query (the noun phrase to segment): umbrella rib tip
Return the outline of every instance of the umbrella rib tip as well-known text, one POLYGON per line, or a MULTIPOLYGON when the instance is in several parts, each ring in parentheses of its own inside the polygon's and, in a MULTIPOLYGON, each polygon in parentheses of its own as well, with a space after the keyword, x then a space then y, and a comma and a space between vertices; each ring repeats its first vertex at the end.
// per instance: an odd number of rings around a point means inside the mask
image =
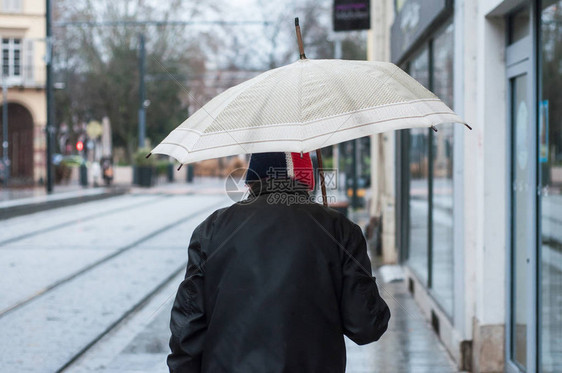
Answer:
POLYGON ((181 167, 182 169, 183 164, 179 164, 181 165, 177 168, 177 171, 180 171, 181 167))
POLYGON ((470 130, 472 130, 472 127, 470 126, 466 123, 463 124, 470 130))
POLYGON ((434 126, 433 125, 430 127, 434 132, 438 132, 438 129, 434 126))
POLYGON ((152 154, 153 153, 149 153, 148 156, 147 154, 145 158, 148 159, 152 154))

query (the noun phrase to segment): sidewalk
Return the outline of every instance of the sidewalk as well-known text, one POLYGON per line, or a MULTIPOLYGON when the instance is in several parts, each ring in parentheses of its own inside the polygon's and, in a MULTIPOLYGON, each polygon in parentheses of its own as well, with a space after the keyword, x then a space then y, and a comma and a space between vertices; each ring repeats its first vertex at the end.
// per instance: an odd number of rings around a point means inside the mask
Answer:
POLYGON ((133 186, 131 190, 131 194, 179 194, 183 195, 194 194, 202 194, 211 195, 222 194, 226 195, 225 177, 195 177, 191 183, 181 181, 167 182, 155 185, 149 188, 133 186))
POLYGON ((346 372, 351 373, 365 373, 369 372, 384 373, 412 372, 417 373, 446 373, 459 372, 450 356, 440 342, 428 323, 423 317, 420 310, 412 297, 408 292, 403 281, 387 283, 383 283, 381 278, 377 278, 380 293, 391 309, 391 318, 388 329, 378 342, 362 346, 357 345, 346 338, 347 356, 348 362, 346 372))
MULTIPOLYGON (((449 373, 458 372, 453 362, 422 315, 415 302, 402 282, 382 283, 378 284, 382 295, 389 305, 392 314, 388 329, 378 342, 362 346, 357 345, 346 337, 345 341, 347 352, 347 373, 449 373)), ((167 372, 166 359, 169 349, 168 345, 169 335, 169 318, 177 284, 184 278, 181 272, 167 287, 147 301, 143 308, 127 318, 116 328, 98 342, 67 371, 72 372, 89 372, 101 370, 108 373, 162 373, 167 372)))
POLYGON ((110 187, 90 187, 85 188, 77 184, 63 185, 55 185, 52 194, 46 194, 46 187, 18 188, 0 188, 0 220, 54 208, 120 195, 125 193, 140 194, 179 194, 183 195, 192 194, 209 194, 213 195, 222 194, 226 195, 224 178, 208 177, 198 177, 192 183, 180 182, 164 183, 155 185, 149 188, 139 187, 135 185, 117 184, 110 187))
MULTIPOLYGON (((41 186, 18 188, 6 188, 0 185, 0 203, 7 201, 17 200, 25 198, 38 197, 46 195, 46 186, 41 186)), ((54 187, 53 194, 56 194, 81 190, 85 189, 77 184, 71 184, 69 185, 55 185, 54 187)))
POLYGON ((55 186, 52 194, 47 194, 45 187, 40 187, 16 189, 4 188, 0 189, 0 220, 23 215, 78 203, 102 199, 124 194, 128 192, 128 188, 123 187, 93 188, 84 188, 77 185, 61 186, 55 186))
MULTIPOLYGON (((351 373, 366 373, 370 372, 383 373, 411 372, 416 373, 445 373, 460 372, 428 322, 424 317, 412 296, 408 291, 401 266, 397 265, 388 265, 376 268, 373 254, 369 248, 373 268, 380 294, 385 300, 391 311, 391 318, 388 329, 378 342, 363 346, 359 346, 346 338, 347 357, 348 361, 346 372, 351 373)), ((349 217, 364 229, 369 220, 368 210, 364 208, 354 211, 350 210, 349 217)))

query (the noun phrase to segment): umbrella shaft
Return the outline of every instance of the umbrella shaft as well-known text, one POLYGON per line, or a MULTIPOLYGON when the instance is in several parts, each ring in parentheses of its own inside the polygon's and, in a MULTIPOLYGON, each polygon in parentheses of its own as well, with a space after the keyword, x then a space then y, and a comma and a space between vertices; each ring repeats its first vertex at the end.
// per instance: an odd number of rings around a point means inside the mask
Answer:
POLYGON ((328 206, 327 201, 326 189, 323 168, 321 149, 317 149, 316 152, 318 163, 318 168, 319 172, 321 189, 322 195, 322 199, 323 205, 327 207, 328 206))

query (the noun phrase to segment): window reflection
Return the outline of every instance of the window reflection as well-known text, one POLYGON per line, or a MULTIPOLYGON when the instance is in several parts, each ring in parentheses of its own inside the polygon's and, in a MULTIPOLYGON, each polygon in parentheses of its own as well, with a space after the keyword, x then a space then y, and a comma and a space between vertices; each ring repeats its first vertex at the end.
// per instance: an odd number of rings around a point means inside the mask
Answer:
MULTIPOLYGON (((453 272, 454 259, 453 240, 453 124, 444 124, 437 126, 438 132, 433 134, 433 161, 432 236, 432 287, 436 299, 450 316, 453 312, 453 291, 454 287, 453 272)), ((453 108, 453 69, 454 45, 453 24, 445 28, 439 36, 434 39, 433 48, 433 92, 450 107, 453 108)))
POLYGON ((511 83, 512 89, 512 122, 511 126, 513 135, 512 180, 513 184, 512 199, 512 216, 513 220, 512 243, 512 271, 511 276, 512 308, 511 327, 512 355, 521 366, 526 367, 527 363, 527 315, 528 311, 527 284, 528 280, 527 261, 527 247, 532 240, 530 239, 532 222, 530 221, 532 206, 529 199, 530 177, 531 171, 530 167, 528 139, 530 125, 527 85, 527 75, 523 74, 512 79, 511 83))
MULTIPOLYGON (((427 128, 415 128, 410 130, 409 165, 410 178, 409 193, 409 257, 408 259, 410 267, 416 272, 425 285, 427 284, 428 276, 428 211, 429 207, 428 170, 428 149, 429 137, 427 128)), ((410 75, 427 87, 429 86, 429 57, 428 50, 424 49, 410 64, 410 75)))
POLYGON ((542 90, 539 102, 539 167, 541 187, 540 203, 541 235, 540 255, 541 261, 540 286, 541 296, 540 318, 541 346, 541 367, 543 372, 562 372, 562 230, 562 90, 562 71, 561 67, 562 55, 562 1, 543 1, 541 17, 541 51, 542 55, 541 78, 542 90))
MULTIPOLYGON (((431 288, 431 293, 447 314, 452 316, 453 312, 454 267, 453 224, 453 124, 439 125, 437 134, 426 128, 410 129, 408 143, 409 157, 408 161, 409 183, 409 199, 408 264, 423 283, 431 288), (429 218, 430 210, 432 214, 431 222, 429 218), (433 186, 430 190, 430 180, 433 186), (430 192, 432 204, 430 205, 430 192), (429 241, 432 245, 430 251, 429 241)), ((427 88, 432 87, 433 92, 449 106, 453 107, 454 29, 451 22, 433 40, 432 48, 424 48, 409 64, 409 74, 427 88), (430 53, 432 53, 432 66, 430 66, 430 53)))

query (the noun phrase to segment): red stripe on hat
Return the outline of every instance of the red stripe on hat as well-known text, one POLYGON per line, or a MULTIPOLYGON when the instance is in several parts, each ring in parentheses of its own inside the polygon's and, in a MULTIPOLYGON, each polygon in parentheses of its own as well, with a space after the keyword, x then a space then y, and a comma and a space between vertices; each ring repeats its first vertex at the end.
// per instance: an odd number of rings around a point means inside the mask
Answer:
POLYGON ((302 153, 291 153, 291 156, 293 163, 295 179, 302 183, 306 185, 313 191, 315 183, 314 176, 314 171, 312 166, 312 162, 309 153, 302 153))

